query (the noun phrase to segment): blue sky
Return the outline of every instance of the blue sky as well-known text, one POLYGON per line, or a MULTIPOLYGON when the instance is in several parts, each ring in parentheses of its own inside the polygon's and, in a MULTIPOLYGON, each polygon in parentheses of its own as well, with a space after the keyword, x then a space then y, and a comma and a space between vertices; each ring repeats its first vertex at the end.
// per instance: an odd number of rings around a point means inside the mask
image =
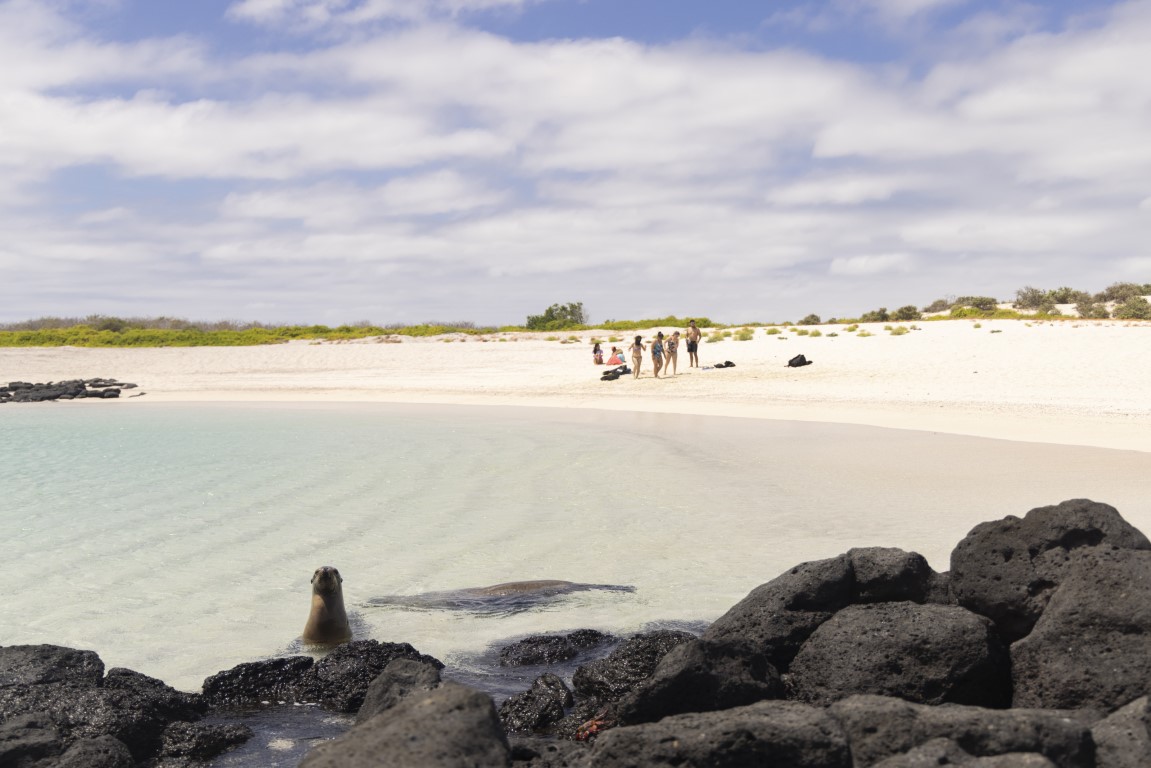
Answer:
POLYGON ((701 314, 727 323, 838 316, 973 293, 1008 299, 1023 285, 1098 290, 1115 281, 1151 282, 1151 46, 1151 2, 981 2, 962 0, 852 0, 702 3, 679 0, 204 0, 0 0, 0 321, 101 314, 320 323, 458 321, 517 323, 554 302, 582 301, 594 320, 701 314))

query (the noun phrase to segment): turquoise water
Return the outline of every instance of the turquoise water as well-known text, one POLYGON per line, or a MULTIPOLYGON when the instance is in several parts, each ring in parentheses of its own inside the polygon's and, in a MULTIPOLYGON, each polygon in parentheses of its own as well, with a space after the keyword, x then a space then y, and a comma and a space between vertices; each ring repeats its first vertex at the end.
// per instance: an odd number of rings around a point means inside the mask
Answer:
POLYGON ((0 407, 0 575, 9 587, 0 608, 0 645, 48 642, 96 650, 110 666, 129 666, 187 690, 198 689, 204 677, 235 664, 292 650, 308 612, 310 573, 321 564, 337 565, 361 636, 411 644, 452 664, 492 644, 533 632, 591 627, 618 632, 636 631, 653 622, 712 620, 757 585, 802 560, 835 555, 853 546, 886 545, 917 550, 943 571, 953 544, 976 523, 1077 496, 1113 503, 1134 524, 1151 530, 1151 456, 1139 453, 1039 445, 837 425, 554 409, 365 405, 150 404, 129 401, 0 407), (634 585, 636 592, 580 592, 512 617, 365 605, 370 598, 480 586, 529 578, 634 585))

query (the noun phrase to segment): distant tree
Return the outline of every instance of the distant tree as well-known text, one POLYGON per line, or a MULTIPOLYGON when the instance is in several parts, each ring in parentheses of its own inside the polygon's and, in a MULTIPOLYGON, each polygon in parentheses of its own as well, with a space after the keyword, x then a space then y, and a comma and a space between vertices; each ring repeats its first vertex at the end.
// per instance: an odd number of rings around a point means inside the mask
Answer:
POLYGON ((930 313, 944 312, 950 309, 953 303, 948 299, 942 298, 934 301, 923 308, 923 312, 930 313))
POLYGON ((1078 315, 1083 318, 1094 319, 1105 319, 1110 317, 1110 313, 1104 304, 1094 301, 1089 300, 1076 303, 1075 308, 1078 315))
POLYGON ((1112 284, 1094 297, 1097 301, 1104 302, 1125 302, 1134 297, 1141 297, 1144 293, 1144 286, 1138 284, 1126 282, 1121 282, 1112 284))
POLYGON ((1115 307, 1113 316, 1118 319, 1133 319, 1146 320, 1151 319, 1151 303, 1141 296, 1133 296, 1115 307))
POLYGON ((965 296, 957 298, 953 303, 953 306, 971 307, 986 312, 994 311, 998 307, 998 302, 995 298, 983 296, 965 296))
POLYGON ((798 325, 817 325, 821 324, 821 319, 819 315, 815 314, 809 314, 799 321, 798 325))
POLYGON ((1088 293, 1064 286, 1048 292, 1047 298, 1053 303, 1058 304, 1075 304, 1084 301, 1090 301, 1092 297, 1088 293))
POLYGON ((1048 299, 1046 299, 1036 308, 1039 315, 1059 316, 1062 314, 1056 306, 1056 304, 1048 299))
POLYGON ((528 316, 525 326, 530 330, 562 330, 587 324, 587 319, 582 302, 573 302, 564 305, 552 304, 542 315, 528 316))
POLYGON ((865 313, 860 318, 860 322, 886 322, 891 319, 886 307, 882 307, 877 310, 865 313))
POLYGON ((1031 286, 1027 286, 1017 290, 1014 305, 1016 309, 1038 309, 1047 300, 1048 292, 1031 286))
POLYGON ((913 305, 906 305, 896 310, 892 315, 891 319, 898 321, 912 321, 922 319, 922 313, 913 305))

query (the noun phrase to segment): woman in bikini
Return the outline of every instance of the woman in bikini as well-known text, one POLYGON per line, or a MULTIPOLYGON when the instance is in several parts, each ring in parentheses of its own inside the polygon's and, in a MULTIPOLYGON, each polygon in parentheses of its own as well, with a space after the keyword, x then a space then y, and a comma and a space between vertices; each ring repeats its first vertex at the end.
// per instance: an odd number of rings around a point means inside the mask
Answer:
POLYGON ((633 365, 633 378, 639 379, 640 371, 643 357, 643 353, 646 349, 646 345, 642 341, 642 336, 637 335, 634 342, 630 347, 632 355, 633 365))
POLYGON ((665 341, 664 348, 666 359, 664 371, 673 370, 672 375, 677 375, 677 360, 678 344, 680 335, 679 331, 676 331, 665 341))
POLYGON ((659 378, 659 373, 663 366, 663 361, 664 345, 662 332, 658 332, 656 338, 652 343, 651 349, 653 364, 655 378, 659 378))

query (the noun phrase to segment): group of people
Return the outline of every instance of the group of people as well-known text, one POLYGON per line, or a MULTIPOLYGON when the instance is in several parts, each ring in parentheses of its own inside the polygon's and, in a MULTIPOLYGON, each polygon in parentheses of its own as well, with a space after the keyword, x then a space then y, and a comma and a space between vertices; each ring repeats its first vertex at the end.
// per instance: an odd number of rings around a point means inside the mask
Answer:
MULTIPOLYGON (((681 334, 678 330, 666 337, 661 330, 650 343, 650 351, 655 378, 659 378, 661 370, 675 376, 678 372, 678 351, 681 334)), ((689 367, 699 367, 698 356, 698 347, 702 334, 692 319, 682 335, 686 343, 686 349, 689 355, 689 367)), ((644 355, 649 349, 649 344, 643 341, 642 335, 636 335, 633 343, 629 348, 632 360, 632 373, 634 378, 639 378, 644 355)), ((611 350, 612 354, 607 365, 624 365, 624 351, 613 346, 611 350)), ((593 348, 593 359, 596 365, 604 363, 601 345, 597 342, 593 348)))

